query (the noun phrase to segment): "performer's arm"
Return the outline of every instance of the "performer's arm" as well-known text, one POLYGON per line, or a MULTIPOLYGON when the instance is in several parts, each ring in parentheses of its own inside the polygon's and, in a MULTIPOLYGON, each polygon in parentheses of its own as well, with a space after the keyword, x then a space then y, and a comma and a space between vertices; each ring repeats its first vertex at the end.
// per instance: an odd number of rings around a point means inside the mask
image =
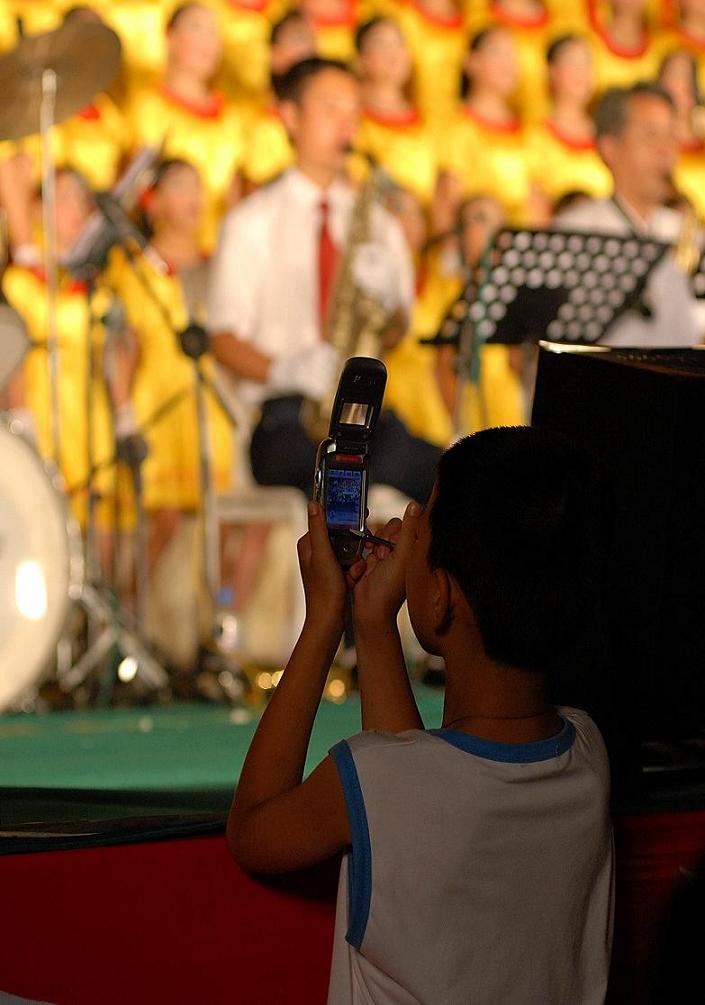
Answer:
POLYGON ((267 382, 271 362, 271 358, 262 353, 253 345, 240 339, 228 332, 222 331, 215 331, 211 337, 211 349, 214 356, 222 365, 232 372, 235 376, 262 383, 267 382))

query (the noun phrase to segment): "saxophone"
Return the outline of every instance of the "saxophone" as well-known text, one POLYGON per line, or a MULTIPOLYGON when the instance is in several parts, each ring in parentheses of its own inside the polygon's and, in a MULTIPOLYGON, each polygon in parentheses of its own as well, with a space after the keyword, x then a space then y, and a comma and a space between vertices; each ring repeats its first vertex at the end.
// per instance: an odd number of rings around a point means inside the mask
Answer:
MULTIPOLYGON (((326 327, 325 338, 339 352, 341 373, 347 359, 353 356, 379 357, 382 350, 382 335, 390 319, 378 302, 364 293, 356 284, 353 271, 353 263, 357 249, 371 239, 371 219, 373 207, 390 185, 389 176, 379 167, 373 164, 357 195, 353 208, 347 237, 337 270, 326 327)), ((322 401, 307 399, 302 404, 301 418, 305 431, 312 440, 319 442, 327 436, 332 408, 338 382, 337 378, 322 401)))

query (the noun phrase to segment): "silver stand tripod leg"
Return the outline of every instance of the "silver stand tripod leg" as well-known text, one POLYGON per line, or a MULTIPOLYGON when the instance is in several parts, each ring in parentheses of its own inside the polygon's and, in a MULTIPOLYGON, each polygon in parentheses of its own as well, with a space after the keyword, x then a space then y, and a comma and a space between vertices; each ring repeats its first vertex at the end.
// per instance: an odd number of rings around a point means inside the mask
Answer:
POLYGON ((55 174, 51 152, 51 132, 54 125, 57 84, 56 73, 51 69, 44 69, 41 82, 42 92, 40 108, 40 125, 42 176, 42 209, 44 236, 44 268, 46 280, 47 306, 46 340, 49 375, 52 460, 60 468, 61 440, 59 410, 59 352, 57 322, 57 293, 58 292, 55 205, 55 174))

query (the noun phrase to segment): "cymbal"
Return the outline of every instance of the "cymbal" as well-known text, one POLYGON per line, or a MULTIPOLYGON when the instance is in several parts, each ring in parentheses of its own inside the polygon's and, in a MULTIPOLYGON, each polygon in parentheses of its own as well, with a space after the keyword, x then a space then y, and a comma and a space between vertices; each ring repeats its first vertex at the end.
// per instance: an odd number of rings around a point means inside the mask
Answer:
POLYGON ((55 121, 60 123, 90 104, 94 97, 108 85, 119 69, 121 46, 118 36, 103 24, 73 18, 54 31, 38 35, 24 37, 14 49, 0 57, 0 93, 4 97, 0 106, 0 139, 18 139, 39 131, 39 118, 42 93, 42 76, 45 69, 53 69, 57 77, 55 121))

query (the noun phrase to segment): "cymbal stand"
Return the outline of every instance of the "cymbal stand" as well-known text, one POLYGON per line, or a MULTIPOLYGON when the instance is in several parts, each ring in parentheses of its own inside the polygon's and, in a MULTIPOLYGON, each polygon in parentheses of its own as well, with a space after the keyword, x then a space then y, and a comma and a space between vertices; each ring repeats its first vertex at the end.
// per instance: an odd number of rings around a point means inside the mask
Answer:
POLYGON ((43 254, 47 299, 46 341, 50 396, 51 444, 52 459, 59 468, 61 456, 61 437, 59 407, 59 353, 57 312, 58 280, 57 275, 55 174, 51 150, 51 133, 54 125, 57 88, 57 75, 53 69, 47 68, 42 71, 41 83, 40 126, 42 176, 42 210, 44 237, 43 254))

